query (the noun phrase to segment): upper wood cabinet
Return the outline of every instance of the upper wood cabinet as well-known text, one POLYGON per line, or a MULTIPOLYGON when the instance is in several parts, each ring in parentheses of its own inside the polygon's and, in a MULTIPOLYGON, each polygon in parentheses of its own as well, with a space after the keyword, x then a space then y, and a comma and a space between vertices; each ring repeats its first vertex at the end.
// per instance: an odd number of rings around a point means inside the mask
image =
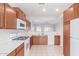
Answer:
POLYGON ((29 30, 31 29, 31 21, 30 23, 27 19, 26 22, 26 29, 29 30))
POLYGON ((11 6, 6 3, 0 3, 0 29, 3 29, 1 28, 6 29, 15 29, 16 27, 16 12, 11 6))
POLYGON ((4 25, 5 21, 4 18, 5 20, 4 13, 4 3, 0 3, 0 29, 5 27, 5 23, 4 25))
POLYGON ((17 7, 13 7, 16 11, 17 18, 18 18, 25 21, 26 20, 26 16, 24 12, 19 8, 17 7))
POLYGON ((18 18, 26 22, 26 27, 29 31, 31 28, 31 23, 30 23, 28 19, 27 21, 27 16, 25 14, 20 8, 16 7, 11 7, 9 4, 5 3, 0 3, 0 29, 18 29, 16 28, 17 24, 17 20, 18 18))
POLYGON ((9 6, 11 5, 5 4, 5 28, 8 29, 16 29, 16 11, 12 8, 14 7, 9 6))
POLYGON ((79 3, 76 3, 74 4, 67 9, 65 10, 63 16, 64 14, 64 22, 66 22, 79 17, 79 3))
POLYGON ((26 29, 29 30, 31 29, 31 24, 29 20, 27 20, 27 16, 26 15, 21 9, 17 7, 13 7, 16 11, 17 18, 22 20, 26 22, 26 29))

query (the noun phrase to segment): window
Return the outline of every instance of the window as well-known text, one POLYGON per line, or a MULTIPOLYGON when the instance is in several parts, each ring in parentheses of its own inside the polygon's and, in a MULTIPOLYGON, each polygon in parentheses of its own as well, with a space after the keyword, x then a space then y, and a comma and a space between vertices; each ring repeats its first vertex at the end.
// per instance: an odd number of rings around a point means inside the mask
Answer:
POLYGON ((49 27, 45 27, 44 30, 44 32, 48 32, 51 31, 51 28, 49 27))
POLYGON ((36 31, 39 32, 41 32, 41 27, 36 27, 36 31))

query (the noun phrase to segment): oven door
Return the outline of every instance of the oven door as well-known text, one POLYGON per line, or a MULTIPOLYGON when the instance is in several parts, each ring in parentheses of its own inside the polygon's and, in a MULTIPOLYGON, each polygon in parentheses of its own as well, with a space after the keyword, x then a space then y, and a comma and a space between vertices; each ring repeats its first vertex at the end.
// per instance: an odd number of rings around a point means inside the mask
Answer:
POLYGON ((17 19, 17 29, 20 29, 25 30, 26 28, 26 22, 20 19, 17 19))

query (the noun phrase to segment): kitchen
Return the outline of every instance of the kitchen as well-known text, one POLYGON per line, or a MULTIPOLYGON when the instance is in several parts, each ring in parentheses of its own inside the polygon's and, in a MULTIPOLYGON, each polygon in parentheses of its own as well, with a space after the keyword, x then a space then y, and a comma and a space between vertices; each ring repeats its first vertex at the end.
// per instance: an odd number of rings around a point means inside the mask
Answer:
MULTIPOLYGON (((73 21, 72 19, 74 19, 78 18, 79 14, 79 6, 78 8, 79 4, 77 3, 72 3, 74 4, 70 3, 0 3, 0 56, 70 56, 79 55, 76 51, 77 51, 78 46, 74 49, 72 49, 76 46, 75 45, 76 42, 71 39, 74 37, 76 36, 74 34, 78 32, 73 32, 75 31, 79 31, 75 29, 74 29, 74 28, 77 28, 75 24, 75 22, 78 22, 78 20, 73 21), (72 31, 72 27, 73 29, 75 30, 73 30, 72 31), (75 54, 73 53, 76 52, 75 54), (72 38, 70 37, 72 36, 72 38)), ((75 34, 77 35, 79 34, 75 34)), ((78 42, 77 43, 78 45, 78 42)))

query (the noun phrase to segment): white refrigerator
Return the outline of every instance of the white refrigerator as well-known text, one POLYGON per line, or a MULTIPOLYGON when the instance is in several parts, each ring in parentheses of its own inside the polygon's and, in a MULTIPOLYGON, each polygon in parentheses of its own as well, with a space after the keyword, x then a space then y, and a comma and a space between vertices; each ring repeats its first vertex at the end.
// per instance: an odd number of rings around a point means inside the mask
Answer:
POLYGON ((77 18, 70 21, 70 55, 73 56, 79 56, 79 18, 77 18))

